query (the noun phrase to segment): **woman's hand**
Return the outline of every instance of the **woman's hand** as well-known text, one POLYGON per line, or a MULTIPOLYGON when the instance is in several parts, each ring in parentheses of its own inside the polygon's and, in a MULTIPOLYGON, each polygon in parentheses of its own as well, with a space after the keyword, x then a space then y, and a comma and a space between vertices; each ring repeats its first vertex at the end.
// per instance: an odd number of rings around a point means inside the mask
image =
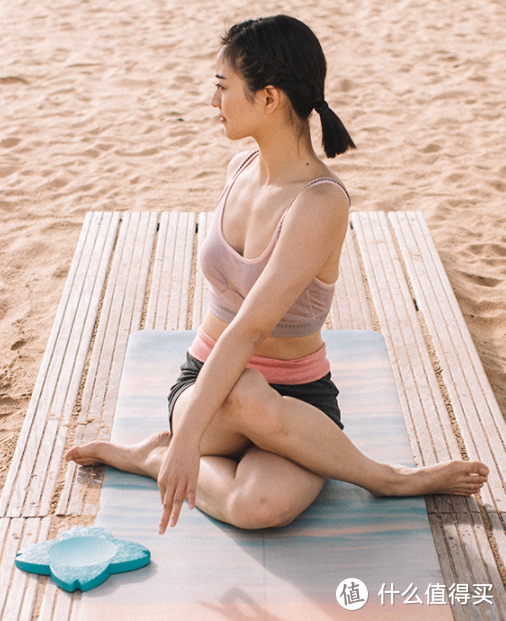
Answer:
POLYGON ((163 534, 166 530, 168 523, 172 528, 176 525, 184 501, 187 497, 189 509, 193 509, 195 505, 197 480, 200 461, 200 452, 198 447, 190 443, 178 441, 173 437, 163 460, 157 480, 163 506, 163 511, 159 527, 159 534, 163 534))

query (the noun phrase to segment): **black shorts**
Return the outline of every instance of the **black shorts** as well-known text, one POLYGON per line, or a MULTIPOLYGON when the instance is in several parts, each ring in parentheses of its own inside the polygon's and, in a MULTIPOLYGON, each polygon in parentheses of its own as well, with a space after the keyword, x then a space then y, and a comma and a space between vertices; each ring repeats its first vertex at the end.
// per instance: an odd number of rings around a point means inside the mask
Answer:
MULTIPOLYGON (((310 404, 319 409, 343 430, 344 426, 341 421, 341 415, 337 400, 339 392, 331 378, 331 372, 318 380, 307 383, 294 385, 280 384, 270 384, 280 395, 293 397, 310 404)), ((169 429, 172 434, 172 416, 176 400, 184 390, 194 384, 204 363, 187 353, 185 362, 181 367, 181 372, 175 383, 171 388, 168 398, 169 418, 169 429)))

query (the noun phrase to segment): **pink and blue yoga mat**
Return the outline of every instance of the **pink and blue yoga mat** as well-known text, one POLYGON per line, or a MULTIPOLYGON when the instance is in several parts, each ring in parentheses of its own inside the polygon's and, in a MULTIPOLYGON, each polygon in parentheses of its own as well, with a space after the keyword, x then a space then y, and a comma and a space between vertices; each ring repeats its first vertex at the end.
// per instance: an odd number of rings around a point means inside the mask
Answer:
MULTIPOLYGON (((96 526, 109 530, 116 538, 135 541, 151 550, 151 564, 134 572, 112 575, 105 583, 81 596, 78 621, 139 621, 325 621, 351 619, 358 621, 419 621, 436 618, 440 621, 453 620, 449 605, 428 604, 426 592, 443 582, 423 498, 379 499, 350 484, 328 480, 314 504, 287 528, 246 532, 214 520, 199 511, 184 507, 177 527, 161 537, 157 533, 162 506, 155 481, 107 468, 96 526), (343 580, 348 588, 349 602, 363 598, 363 593, 353 589, 349 579, 358 579, 366 585, 370 597, 360 610, 347 610, 338 601, 335 590, 343 580)), ((345 432, 368 455, 377 460, 412 465, 412 455, 383 337, 374 331, 326 331, 325 336, 334 379, 338 385, 345 432)), ((113 441, 132 444, 167 426, 167 395, 195 333, 191 332, 142 331, 130 337, 113 429, 113 441)))

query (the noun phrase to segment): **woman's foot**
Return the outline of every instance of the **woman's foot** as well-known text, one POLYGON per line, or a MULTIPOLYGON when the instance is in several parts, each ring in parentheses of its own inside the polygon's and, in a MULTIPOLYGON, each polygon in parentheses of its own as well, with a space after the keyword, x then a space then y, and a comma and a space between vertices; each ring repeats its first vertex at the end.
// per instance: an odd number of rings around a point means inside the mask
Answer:
POLYGON ((454 460, 430 466, 417 468, 411 468, 395 465, 385 465, 391 471, 386 473, 384 485, 380 485, 378 490, 369 489, 374 495, 385 496, 416 496, 432 494, 443 494, 469 496, 478 493, 486 481, 489 470, 485 464, 477 461, 470 461, 454 460))
MULTIPOLYGON (((396 465, 383 464, 379 465, 381 472, 376 473, 376 481, 374 485, 363 486, 376 496, 418 496, 432 494, 444 494, 468 496, 478 493, 486 481, 489 470, 485 464, 475 461, 454 460, 426 467, 412 468, 396 465)), ((69 461, 73 461, 82 466, 101 464, 109 465, 121 470, 150 477, 156 480, 164 454, 170 443, 170 432, 162 431, 135 445, 120 445, 105 441, 96 441, 70 449, 64 457, 69 461)))
POLYGON ((121 445, 106 441, 94 441, 84 445, 71 448, 64 457, 68 461, 73 461, 82 466, 88 466, 98 464, 105 464, 130 473, 148 476, 156 480, 164 454, 170 443, 170 433, 165 430, 149 437, 140 443, 132 445, 121 445))

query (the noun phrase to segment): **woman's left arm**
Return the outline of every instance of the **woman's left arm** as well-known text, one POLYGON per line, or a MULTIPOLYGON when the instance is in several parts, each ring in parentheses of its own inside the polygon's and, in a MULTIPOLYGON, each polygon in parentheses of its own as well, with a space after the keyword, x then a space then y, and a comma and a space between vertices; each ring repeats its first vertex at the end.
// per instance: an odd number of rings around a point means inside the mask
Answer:
POLYGON ((289 308, 333 255, 337 263, 347 229, 348 219, 348 202, 341 190, 329 183, 310 187, 295 201, 285 217, 278 242, 266 267, 244 301, 237 315, 220 337, 196 381, 191 398, 180 421, 161 469, 158 481, 164 505, 159 532, 164 532, 170 518, 171 527, 176 524, 183 501, 187 498, 191 509, 195 505, 196 481, 198 470, 197 455, 201 440, 213 417, 228 395, 253 356, 289 308))

